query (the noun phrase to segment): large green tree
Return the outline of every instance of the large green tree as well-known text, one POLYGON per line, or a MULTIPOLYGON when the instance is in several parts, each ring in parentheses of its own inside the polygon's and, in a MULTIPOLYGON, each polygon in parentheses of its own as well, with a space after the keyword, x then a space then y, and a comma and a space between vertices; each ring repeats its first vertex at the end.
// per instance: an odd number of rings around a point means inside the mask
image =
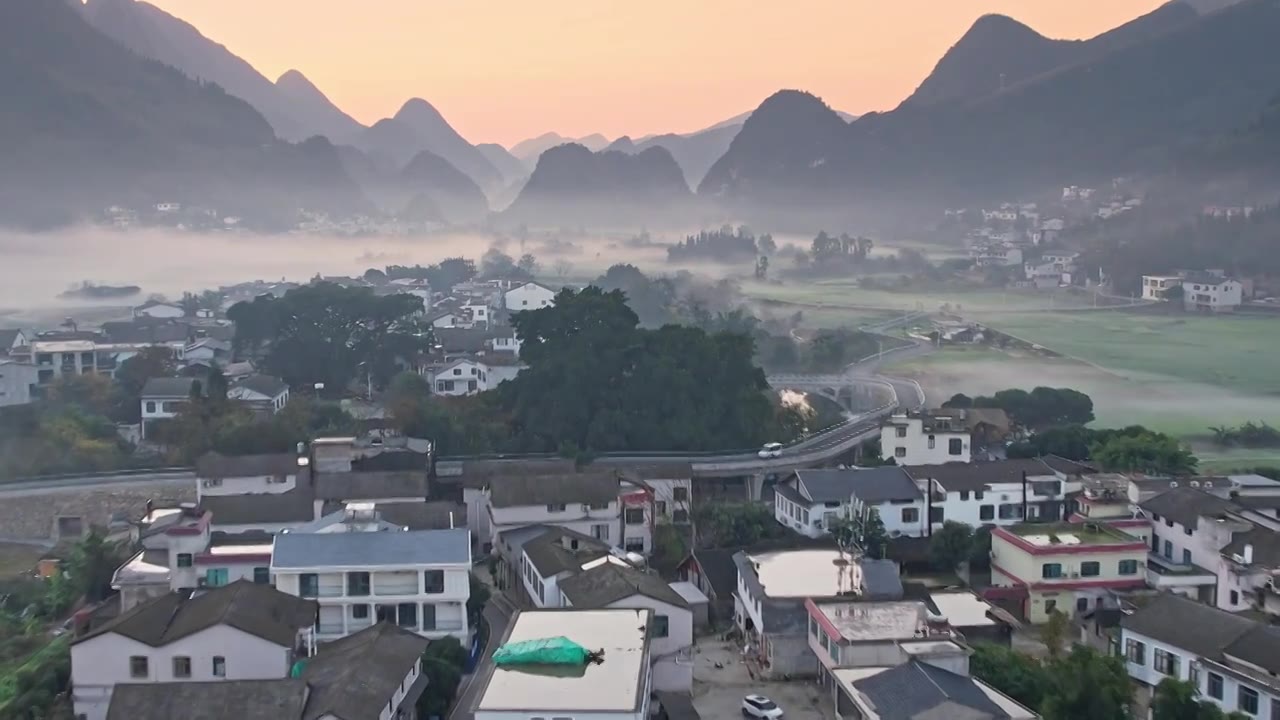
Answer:
POLYGON ((949 520, 944 522, 943 527, 933 533, 930 539, 929 545, 930 561, 936 568, 950 572, 955 570, 959 564, 970 557, 973 540, 973 528, 965 523, 949 520))
POLYGON ((1107 470, 1121 472, 1138 472, 1152 474, 1180 475, 1194 472, 1198 463, 1197 458, 1175 438, 1161 433, 1144 431, 1136 434, 1117 434, 1098 441, 1091 449, 1091 458, 1107 470))
POLYGON ((535 451, 710 450, 751 447, 783 437, 786 413, 767 386, 764 374, 752 361, 754 347, 751 337, 727 332, 709 334, 698 328, 671 325, 643 330, 621 291, 606 291, 593 286, 580 291, 564 290, 556 297, 555 306, 515 314, 512 321, 523 343, 520 357, 529 367, 497 389, 503 406, 510 412, 513 434, 522 449, 535 451))
POLYGON ((1200 698, 1196 688, 1192 683, 1171 678, 1164 678, 1156 688, 1151 704, 1152 720, 1246 720, 1249 716, 1240 712, 1225 713, 1220 707, 1209 700, 1200 698))
POLYGON ((973 654, 970 659, 970 669, 972 675, 1007 695, 1026 707, 1036 709, 1040 707, 1050 684, 1048 670, 1035 658, 1003 646, 986 643, 975 644, 973 654))
POLYGON ((1049 664, 1050 685, 1045 695, 1040 711, 1045 720, 1128 720, 1132 691, 1130 679, 1122 658, 1104 654, 1088 646, 1076 645, 1067 653, 1049 664))

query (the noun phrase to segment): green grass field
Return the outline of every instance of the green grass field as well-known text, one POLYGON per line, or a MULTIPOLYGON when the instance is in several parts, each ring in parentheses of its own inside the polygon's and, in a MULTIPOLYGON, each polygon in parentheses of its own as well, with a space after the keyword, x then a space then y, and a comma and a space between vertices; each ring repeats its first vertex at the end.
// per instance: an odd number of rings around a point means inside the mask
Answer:
POLYGON ((1067 355, 1093 363, 1107 369, 1140 377, 1147 374, 1219 386, 1254 396, 1271 395, 1280 409, 1280 372, 1276 372, 1276 358, 1280 357, 1280 319, 1237 316, 1159 316, 1107 312, 1103 313, 1047 313, 1016 315, 993 315, 984 319, 994 328, 1067 355))
POLYGON ((855 280, 842 278, 805 282, 793 281, 776 283, 770 282, 744 281, 740 287, 748 298, 773 301, 838 310, 863 311, 923 311, 934 312, 945 307, 953 311, 967 313, 998 313, 1086 306, 1091 300, 1086 296, 1018 290, 1003 291, 987 289, 945 288, 891 290, 859 287, 855 280))

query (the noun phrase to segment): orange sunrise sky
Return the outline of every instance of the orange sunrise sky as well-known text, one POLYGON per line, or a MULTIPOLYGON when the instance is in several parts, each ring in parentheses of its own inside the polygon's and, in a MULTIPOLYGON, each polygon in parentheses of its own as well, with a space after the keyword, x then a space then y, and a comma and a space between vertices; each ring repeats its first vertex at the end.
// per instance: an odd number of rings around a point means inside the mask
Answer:
POLYGON ((975 19, 986 13, 1006 14, 1053 38, 1088 38, 1160 6, 1164 0, 659 0, 623 3, 599 0, 149 0, 154 4, 191 23, 274 79, 290 67, 300 70, 348 113, 367 124, 394 113, 410 96, 428 99, 469 141, 510 144, 552 130, 571 137, 598 132, 610 137, 692 131, 753 108, 776 89, 797 88, 815 93, 837 109, 854 113, 890 109, 910 93, 975 19))

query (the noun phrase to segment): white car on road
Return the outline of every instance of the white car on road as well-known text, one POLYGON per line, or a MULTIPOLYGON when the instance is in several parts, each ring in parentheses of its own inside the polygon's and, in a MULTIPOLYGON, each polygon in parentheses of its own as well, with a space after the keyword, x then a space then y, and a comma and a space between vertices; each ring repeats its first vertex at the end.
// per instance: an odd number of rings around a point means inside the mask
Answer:
POLYGON ((781 443, 774 442, 765 444, 758 453, 758 457, 764 459, 775 458, 780 457, 783 447, 781 443))
POLYGON ((742 713, 744 717, 755 718, 766 720, 780 720, 784 714, 782 709, 774 702, 765 696, 752 694, 745 696, 742 703, 742 713))

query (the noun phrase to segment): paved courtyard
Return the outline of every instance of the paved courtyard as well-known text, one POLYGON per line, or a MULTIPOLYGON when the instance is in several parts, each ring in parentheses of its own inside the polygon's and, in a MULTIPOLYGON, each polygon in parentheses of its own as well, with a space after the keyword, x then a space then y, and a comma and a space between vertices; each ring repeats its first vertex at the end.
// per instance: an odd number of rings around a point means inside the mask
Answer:
POLYGON ((692 693, 695 706, 704 720, 728 720, 741 717, 741 703, 743 696, 754 693, 764 695, 775 701, 783 709, 788 720, 835 720, 830 697, 823 697, 819 687, 810 679, 787 682, 767 682, 752 679, 745 664, 739 661, 739 649, 731 643, 714 640, 700 640, 694 658, 694 681, 692 693), (718 662, 724 667, 716 668, 718 662))

